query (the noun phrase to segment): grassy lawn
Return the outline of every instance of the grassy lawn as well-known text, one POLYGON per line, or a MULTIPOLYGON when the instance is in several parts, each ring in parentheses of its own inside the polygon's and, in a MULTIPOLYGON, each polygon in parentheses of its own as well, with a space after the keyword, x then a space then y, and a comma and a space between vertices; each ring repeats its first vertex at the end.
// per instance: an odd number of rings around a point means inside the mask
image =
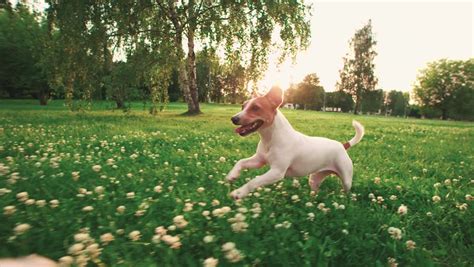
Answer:
POLYGON ((235 202, 227 195, 247 180, 266 170, 245 171, 235 184, 227 184, 223 179, 237 159, 253 155, 259 138, 257 134, 243 139, 234 133, 230 118, 240 107, 229 105, 202 105, 203 115, 192 117, 179 116, 185 111, 185 104, 172 104, 156 117, 150 116, 140 103, 135 103, 131 112, 112 111, 110 103, 100 102, 87 112, 69 112, 58 100, 47 107, 39 107, 35 101, 23 100, 14 101, 0 100, 0 257, 37 253, 57 260, 68 255, 79 263, 132 266, 202 266, 205 259, 212 257, 219 260, 219 266, 387 266, 391 260, 402 266, 472 266, 474 259, 474 213, 472 197, 474 193, 474 123, 408 119, 288 110, 282 111, 296 129, 306 134, 347 141, 355 134, 350 121, 356 117, 366 128, 365 138, 349 152, 355 166, 352 193, 347 195, 340 192, 341 185, 335 176, 326 180, 317 196, 311 195, 306 177, 285 180, 278 184, 262 189, 240 202, 235 202), (398 212, 402 204, 409 210, 403 215, 398 212))

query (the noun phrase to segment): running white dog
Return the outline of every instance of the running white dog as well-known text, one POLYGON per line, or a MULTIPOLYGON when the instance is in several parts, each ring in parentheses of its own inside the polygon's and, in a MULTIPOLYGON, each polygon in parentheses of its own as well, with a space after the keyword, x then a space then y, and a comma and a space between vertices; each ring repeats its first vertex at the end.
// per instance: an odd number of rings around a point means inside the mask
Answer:
POLYGON ((243 104, 242 111, 233 116, 231 120, 236 125, 242 125, 234 131, 244 137, 258 130, 261 139, 257 148, 256 154, 249 158, 239 160, 227 176, 226 179, 231 182, 238 178, 242 169, 259 168, 268 164, 270 168, 265 174, 258 176, 241 187, 233 191, 230 195, 235 199, 242 199, 256 188, 277 182, 286 177, 302 176, 309 175, 309 183, 312 190, 317 191, 325 177, 331 174, 335 174, 341 178, 343 187, 346 192, 350 190, 352 184, 353 168, 352 162, 346 151, 350 147, 360 142, 364 134, 364 128, 360 123, 354 120, 352 124, 356 132, 355 136, 348 142, 343 144, 337 141, 319 137, 309 137, 293 129, 289 122, 278 109, 283 101, 282 89, 274 87, 264 96, 256 96, 243 104))

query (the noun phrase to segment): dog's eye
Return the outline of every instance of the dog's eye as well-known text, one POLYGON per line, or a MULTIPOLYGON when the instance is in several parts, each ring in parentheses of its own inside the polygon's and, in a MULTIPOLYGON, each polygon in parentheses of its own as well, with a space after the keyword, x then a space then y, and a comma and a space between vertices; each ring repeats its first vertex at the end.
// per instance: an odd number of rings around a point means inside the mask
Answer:
POLYGON ((260 109, 259 106, 254 106, 256 105, 252 106, 252 111, 258 111, 260 109))

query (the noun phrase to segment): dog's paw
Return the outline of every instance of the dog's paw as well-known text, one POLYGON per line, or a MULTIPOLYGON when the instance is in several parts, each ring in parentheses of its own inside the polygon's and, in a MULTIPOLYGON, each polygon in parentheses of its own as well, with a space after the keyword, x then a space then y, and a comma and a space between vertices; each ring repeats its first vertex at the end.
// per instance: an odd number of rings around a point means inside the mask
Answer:
POLYGON ((245 188, 247 187, 242 187, 240 188, 235 190, 230 193, 230 195, 234 200, 238 200, 242 199, 248 195, 249 193, 248 189, 245 188))
POLYGON ((232 171, 226 176, 226 179, 228 182, 232 182, 236 180, 239 176, 239 173, 237 173, 232 171))

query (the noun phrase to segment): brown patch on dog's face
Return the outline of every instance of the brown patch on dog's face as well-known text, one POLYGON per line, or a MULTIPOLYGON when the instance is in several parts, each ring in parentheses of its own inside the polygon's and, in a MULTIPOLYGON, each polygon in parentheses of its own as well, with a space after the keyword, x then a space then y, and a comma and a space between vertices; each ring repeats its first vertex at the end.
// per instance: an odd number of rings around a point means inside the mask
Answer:
POLYGON ((274 87, 264 96, 259 96, 247 101, 243 103, 242 107, 242 111, 238 113, 234 116, 232 118, 233 123, 237 125, 243 125, 235 130, 240 136, 246 136, 258 130, 258 129, 267 127, 272 124, 278 108, 283 101, 283 95, 281 89, 274 87))

